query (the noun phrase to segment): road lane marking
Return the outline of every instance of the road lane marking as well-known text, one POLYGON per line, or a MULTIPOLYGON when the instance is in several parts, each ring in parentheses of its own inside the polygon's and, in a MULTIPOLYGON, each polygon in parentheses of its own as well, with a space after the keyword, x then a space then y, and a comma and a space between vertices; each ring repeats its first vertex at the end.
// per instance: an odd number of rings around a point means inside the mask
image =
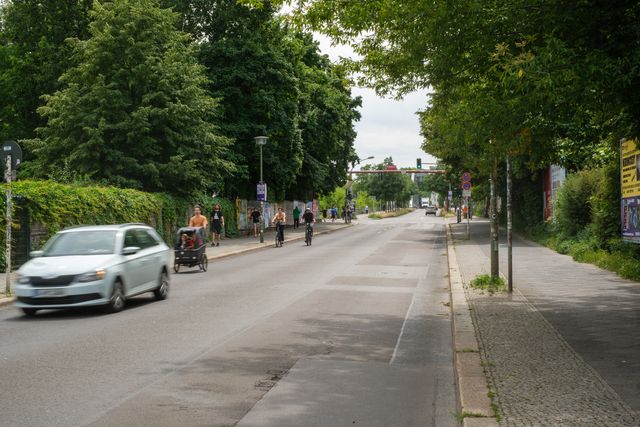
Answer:
MULTIPOLYGON (((412 299, 410 304, 407 310, 398 338, 393 352, 392 357, 389 362, 389 364, 393 364, 397 355, 400 344, 403 336, 407 321, 411 314, 412 309, 414 305, 419 288, 419 284, 414 291, 412 299)), ((428 273, 429 269, 429 265, 427 265, 426 270, 424 277, 426 277, 428 273)))

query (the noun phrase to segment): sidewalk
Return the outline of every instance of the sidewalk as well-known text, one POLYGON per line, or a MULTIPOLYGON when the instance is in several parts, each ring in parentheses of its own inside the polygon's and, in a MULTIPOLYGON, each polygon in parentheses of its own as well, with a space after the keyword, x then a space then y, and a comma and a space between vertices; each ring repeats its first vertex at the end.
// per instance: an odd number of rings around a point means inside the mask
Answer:
MULTIPOLYGON (((256 250, 275 245, 275 232, 273 228, 266 231, 264 237, 264 243, 260 243, 258 238, 254 238, 253 235, 226 239, 221 240, 220 246, 214 247, 207 245, 206 252, 209 260, 213 260, 256 250)), ((314 226, 314 237, 356 225, 357 221, 347 224, 342 221, 337 221, 334 223, 316 223, 314 226)), ((288 227, 285 230, 285 245, 289 242, 304 240, 304 226, 302 223, 299 228, 295 229, 288 227)), ((13 302, 13 298, 6 298, 4 293, 5 287, 5 273, 0 273, 0 307, 9 304, 13 302)), ((12 272, 12 284, 14 284, 16 279, 16 272, 12 272)))
MULTIPOLYGON (((528 241, 514 238, 514 295, 498 294, 492 296, 469 288, 464 288, 472 315, 484 370, 495 397, 494 402, 501 416, 500 425, 511 426, 531 425, 594 426, 640 426, 640 284, 622 279, 616 275, 590 265, 577 263, 570 258, 528 241)), ((488 220, 476 219, 471 222, 471 240, 466 240, 466 223, 450 225, 458 266, 465 284, 478 275, 490 272, 488 220)), ((506 247, 503 241, 500 247, 500 268, 506 273, 506 247)))

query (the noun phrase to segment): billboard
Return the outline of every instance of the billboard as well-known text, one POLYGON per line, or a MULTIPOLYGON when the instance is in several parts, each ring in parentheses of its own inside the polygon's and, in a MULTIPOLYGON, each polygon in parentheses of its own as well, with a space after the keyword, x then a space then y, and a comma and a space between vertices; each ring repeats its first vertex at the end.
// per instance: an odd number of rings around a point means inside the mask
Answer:
POLYGON ((621 235, 624 240, 637 243, 640 243, 640 169, 640 145, 637 139, 623 139, 621 142, 621 163, 620 167, 621 185, 621 235))

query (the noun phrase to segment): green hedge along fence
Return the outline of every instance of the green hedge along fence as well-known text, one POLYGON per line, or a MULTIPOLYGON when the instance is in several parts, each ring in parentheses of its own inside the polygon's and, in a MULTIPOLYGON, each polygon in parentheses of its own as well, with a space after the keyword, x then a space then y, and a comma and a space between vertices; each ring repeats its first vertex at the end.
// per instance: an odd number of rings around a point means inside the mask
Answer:
MULTIPOLYGON (((219 202, 225 216, 226 234, 231 235, 237 234, 235 207, 234 203, 223 198, 201 195, 192 200, 183 199, 160 193, 147 193, 135 190, 112 187, 67 185, 50 181, 19 181, 13 183, 14 229, 20 228, 20 218, 27 218, 30 226, 38 225, 45 231, 42 241, 66 227, 89 224, 112 224, 132 222, 142 222, 153 226, 168 244, 173 241, 173 234, 178 227, 186 225, 193 206, 199 203, 203 208, 203 213, 208 216, 214 204, 219 202)), ((5 241, 5 230, 6 198, 3 193, 0 203, 0 242, 4 249, 5 241)), ((5 271, 5 257, 4 250, 0 250, 0 270, 5 271)))

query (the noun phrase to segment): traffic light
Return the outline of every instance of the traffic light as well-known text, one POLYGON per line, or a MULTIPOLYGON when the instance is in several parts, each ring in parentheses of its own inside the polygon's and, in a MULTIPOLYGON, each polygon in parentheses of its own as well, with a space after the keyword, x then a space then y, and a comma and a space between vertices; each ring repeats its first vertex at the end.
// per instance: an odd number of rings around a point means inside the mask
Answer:
POLYGON ((350 202, 353 198, 353 194, 351 190, 349 189, 347 192, 347 198, 350 202))
POLYGON ((422 167, 421 158, 418 158, 417 160, 417 164, 416 162, 417 166, 416 165, 417 169, 421 169, 422 167))

